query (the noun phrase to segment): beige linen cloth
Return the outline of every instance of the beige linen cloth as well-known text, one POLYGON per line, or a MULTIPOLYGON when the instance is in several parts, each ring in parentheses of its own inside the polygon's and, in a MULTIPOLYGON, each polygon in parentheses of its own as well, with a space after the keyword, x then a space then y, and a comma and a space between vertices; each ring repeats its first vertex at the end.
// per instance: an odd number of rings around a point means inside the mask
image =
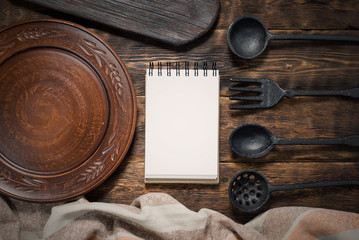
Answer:
POLYGON ((63 204, 43 204, 29 203, 12 199, 0 198, 0 239, 4 240, 21 239, 50 239, 79 240, 83 239, 94 240, 120 240, 153 239, 245 239, 318 239, 322 240, 345 239, 359 239, 359 214, 325 209, 319 209, 303 207, 284 207, 270 210, 244 225, 236 223, 227 217, 213 210, 205 209, 195 212, 188 209, 169 195, 162 193, 150 193, 139 197, 130 205, 90 202, 82 198, 74 202, 63 204))

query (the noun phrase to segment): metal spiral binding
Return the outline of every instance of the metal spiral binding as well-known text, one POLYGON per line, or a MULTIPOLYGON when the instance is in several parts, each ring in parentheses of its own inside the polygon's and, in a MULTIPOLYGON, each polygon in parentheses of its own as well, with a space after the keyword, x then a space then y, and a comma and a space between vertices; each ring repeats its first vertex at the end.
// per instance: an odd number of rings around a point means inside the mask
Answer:
POLYGON ((149 76, 153 76, 154 63, 152 62, 150 62, 149 67, 149 76))
POLYGON ((198 76, 198 62, 195 62, 194 65, 194 76, 198 76))
POLYGON ((158 62, 158 76, 162 76, 162 63, 160 62, 158 62))
POLYGON ((180 62, 176 62, 176 76, 180 76, 180 62))
POLYGON ((167 76, 171 76, 171 63, 169 62, 167 62, 167 76))
POLYGON ((216 62, 213 62, 212 65, 212 74, 213 76, 217 76, 217 71, 216 62))
POLYGON ((204 76, 208 76, 208 63, 206 62, 204 62, 203 67, 203 71, 204 69, 203 74, 204 76))
POLYGON ((189 76, 189 63, 187 60, 185 63, 185 76, 189 76))
MULTIPOLYGON (((180 76, 181 72, 181 63, 176 61, 175 66, 175 70, 176 76, 180 76)), ((199 64, 198 62, 194 62, 194 67, 193 65, 194 72, 194 76, 198 76, 199 74, 199 64)), ((184 66, 185 72, 185 76, 189 76, 190 65, 188 61, 186 61, 184 66)), ((208 62, 204 62, 203 65, 203 76, 208 76, 208 62)), ((167 62, 166 64, 166 68, 167 76, 171 76, 171 70, 172 70, 171 66, 171 62, 167 62)), ((212 62, 212 74, 213 76, 217 76, 217 71, 216 62, 212 62)), ((154 64, 155 63, 151 62, 149 64, 149 76, 153 76, 154 64)), ((158 76, 162 76, 162 63, 158 61, 157 65, 158 71, 158 76)))

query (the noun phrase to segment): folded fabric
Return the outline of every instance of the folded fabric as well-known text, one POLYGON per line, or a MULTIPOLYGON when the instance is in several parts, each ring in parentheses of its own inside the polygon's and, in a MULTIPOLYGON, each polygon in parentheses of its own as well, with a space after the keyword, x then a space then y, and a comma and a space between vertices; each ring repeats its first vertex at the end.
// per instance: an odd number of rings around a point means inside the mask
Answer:
POLYGON ((209 209, 205 209, 195 212, 188 209, 169 195, 162 193, 150 193, 139 197, 130 205, 90 202, 83 198, 71 203, 61 204, 40 204, 23 202, 19 200, 0 198, 0 239, 6 240, 19 239, 61 239, 118 240, 141 239, 231 239, 315 239, 328 240, 335 239, 358 239, 359 233, 359 214, 332 210, 302 207, 286 207, 273 209, 266 212, 244 225, 237 223, 220 213, 209 209))

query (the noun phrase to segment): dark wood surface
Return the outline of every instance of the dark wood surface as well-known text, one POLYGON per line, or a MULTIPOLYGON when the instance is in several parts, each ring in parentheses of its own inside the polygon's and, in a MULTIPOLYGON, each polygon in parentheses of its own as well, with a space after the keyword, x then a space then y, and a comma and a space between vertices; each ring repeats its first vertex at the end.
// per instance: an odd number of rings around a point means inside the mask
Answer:
POLYGON ((158 0, 154 1, 140 0, 135 1, 127 0, 96 1, 88 0, 73 0, 69 2, 60 0, 27 0, 27 1, 51 8, 56 10, 101 23, 123 30, 149 37, 177 46, 185 44, 198 38, 204 34, 211 28, 215 21, 218 14, 219 6, 219 0, 191 0, 193 1, 181 0, 174 1, 168 0, 158 0))
POLYGON ((359 134, 359 100, 334 97, 299 97, 291 99, 284 99, 272 109, 234 111, 229 109, 230 103, 229 78, 237 77, 269 78, 276 81, 282 88, 309 89, 345 89, 359 86, 359 45, 338 43, 288 41, 282 42, 272 41, 265 52, 254 60, 240 60, 229 51, 226 41, 226 31, 231 22, 240 15, 249 14, 259 17, 273 34, 285 32, 354 35, 359 36, 359 2, 355 0, 341 1, 285 1, 221 1, 219 17, 212 30, 201 38, 183 47, 177 48, 98 24, 19 1, 1 0, 0 5, 0 24, 4 26, 22 20, 41 17, 58 18, 73 21, 91 29, 104 38, 115 50, 127 66, 134 83, 138 103, 136 133, 130 150, 118 169, 102 185, 85 195, 89 200, 129 204, 137 197, 147 192, 164 192, 171 195, 192 210, 197 211, 201 208, 208 208, 218 211, 240 223, 245 223, 260 213, 273 207, 292 206, 320 207, 348 211, 359 212, 359 187, 330 187, 323 189, 312 189, 274 193, 263 209, 255 214, 244 214, 236 210, 229 202, 227 190, 230 179, 238 172, 245 169, 259 170, 273 185, 291 183, 349 178, 359 179, 359 149, 345 146, 278 146, 264 157, 256 159, 244 159, 233 154, 228 143, 228 138, 232 130, 240 124, 255 123, 265 126, 278 137, 299 138, 340 137, 352 134, 359 134), (221 77, 220 122, 220 185, 188 185, 176 184, 144 185, 144 175, 145 71, 150 61, 188 61, 193 62, 216 61, 221 77))

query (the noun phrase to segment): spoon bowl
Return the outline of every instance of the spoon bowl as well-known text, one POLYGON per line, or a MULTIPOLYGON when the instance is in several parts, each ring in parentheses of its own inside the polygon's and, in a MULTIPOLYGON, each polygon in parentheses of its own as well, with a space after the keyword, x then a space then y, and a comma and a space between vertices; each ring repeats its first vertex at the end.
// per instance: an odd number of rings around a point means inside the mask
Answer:
POLYGON ((263 126, 256 124, 245 124, 236 128, 231 134, 229 138, 229 142, 232 149, 235 153, 243 157, 250 158, 257 158, 263 156, 269 152, 273 148, 274 144, 274 140, 275 138, 271 132, 263 126))
POLYGON ((270 33, 267 28, 261 20, 256 17, 247 15, 239 17, 233 21, 229 28, 227 32, 227 42, 230 49, 234 54, 241 58, 246 59, 252 59, 256 57, 262 53, 266 49, 267 45, 270 40, 305 40, 342 41, 359 42, 359 36, 343 36, 331 35, 299 34, 289 34, 275 35, 270 33))
POLYGON ((232 22, 228 30, 227 35, 227 42, 229 47, 234 54, 241 58, 247 59, 251 59, 256 57, 262 53, 265 49, 268 43, 267 38, 269 33, 266 27, 261 20, 255 17, 251 16, 241 16, 232 22))
POLYGON ((352 135, 340 138, 327 138, 305 139, 296 139, 276 138, 269 130, 262 126, 257 124, 245 124, 240 126, 233 130, 229 138, 229 142, 230 146, 234 152, 240 156, 248 158, 258 158, 263 156, 273 149, 274 145, 339 145, 337 144, 344 145, 355 147, 359 147, 359 135, 352 135))

